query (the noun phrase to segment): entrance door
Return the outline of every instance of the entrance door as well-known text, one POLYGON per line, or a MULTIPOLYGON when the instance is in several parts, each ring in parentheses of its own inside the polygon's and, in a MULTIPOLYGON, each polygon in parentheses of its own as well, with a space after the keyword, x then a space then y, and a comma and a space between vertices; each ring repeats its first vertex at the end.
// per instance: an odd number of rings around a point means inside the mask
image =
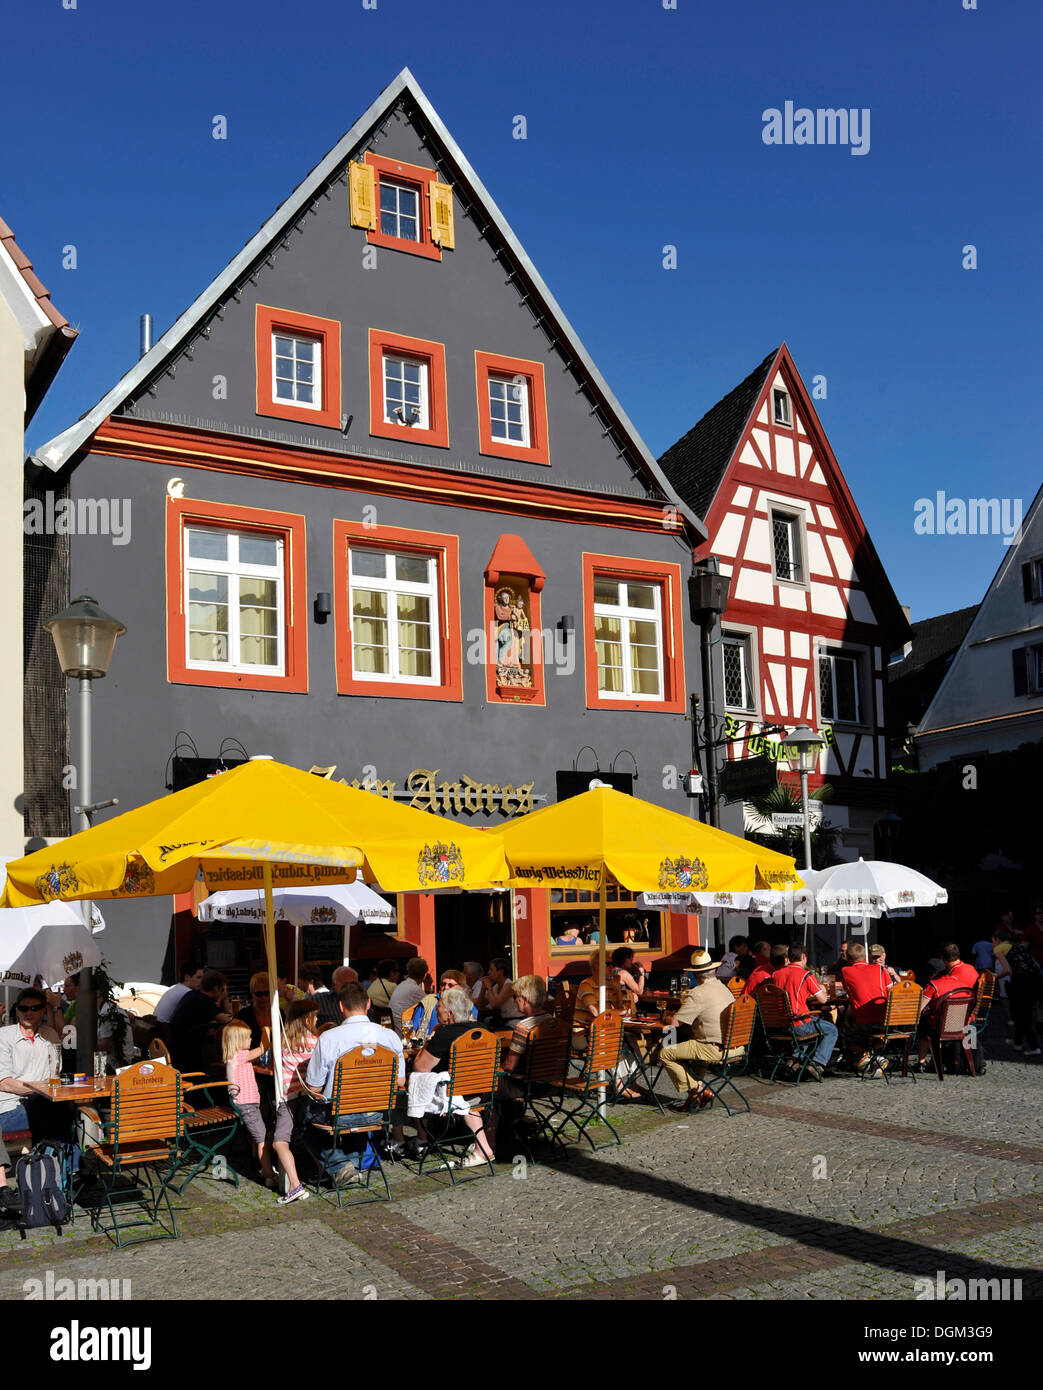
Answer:
POLYGON ((435 925, 439 970, 462 967, 464 960, 478 960, 485 968, 494 956, 510 957, 511 932, 510 927, 511 896, 510 892, 495 894, 474 892, 438 895, 435 899, 435 925))

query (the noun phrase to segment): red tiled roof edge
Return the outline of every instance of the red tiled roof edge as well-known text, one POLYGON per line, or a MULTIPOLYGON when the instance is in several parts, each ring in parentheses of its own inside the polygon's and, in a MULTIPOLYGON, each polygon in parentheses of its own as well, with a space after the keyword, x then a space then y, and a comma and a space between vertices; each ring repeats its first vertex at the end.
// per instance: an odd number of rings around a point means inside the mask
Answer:
POLYGON ((68 330, 66 336, 76 336, 76 331, 69 328, 68 321, 51 302, 50 293, 33 271, 32 263, 15 241, 14 233, 0 216, 0 240, 43 312, 54 326, 60 330, 68 330))

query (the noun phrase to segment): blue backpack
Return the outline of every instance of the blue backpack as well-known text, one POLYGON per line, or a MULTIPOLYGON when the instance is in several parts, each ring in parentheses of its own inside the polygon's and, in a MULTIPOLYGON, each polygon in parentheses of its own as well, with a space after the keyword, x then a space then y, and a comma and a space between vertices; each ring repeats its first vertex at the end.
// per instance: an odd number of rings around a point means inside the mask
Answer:
POLYGON ((51 1226, 61 1235, 63 1226, 71 1222, 73 1215, 70 1193, 72 1175, 75 1168, 74 1146, 45 1140, 36 1145, 30 1153, 20 1158, 16 1166, 16 1178, 21 1205, 16 1224, 23 1241, 27 1229, 51 1226))

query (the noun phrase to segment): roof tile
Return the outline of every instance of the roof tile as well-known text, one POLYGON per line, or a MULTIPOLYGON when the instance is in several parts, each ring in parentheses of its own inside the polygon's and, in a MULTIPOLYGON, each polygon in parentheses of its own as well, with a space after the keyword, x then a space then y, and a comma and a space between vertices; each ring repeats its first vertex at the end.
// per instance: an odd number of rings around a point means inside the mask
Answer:
POLYGON ((659 458, 660 466, 681 496, 700 517, 705 517, 737 447, 742 434, 765 383, 771 366, 780 351, 777 347, 738 385, 715 405, 681 438, 659 458))

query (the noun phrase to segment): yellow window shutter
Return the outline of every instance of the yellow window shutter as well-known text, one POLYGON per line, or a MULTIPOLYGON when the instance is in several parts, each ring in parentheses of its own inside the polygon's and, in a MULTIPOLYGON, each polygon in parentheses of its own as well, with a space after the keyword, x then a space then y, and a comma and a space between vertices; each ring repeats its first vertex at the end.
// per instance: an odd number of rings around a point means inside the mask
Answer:
POLYGON ((449 249, 455 249, 454 217, 453 212, 453 190, 451 185, 434 181, 430 183, 431 230, 431 238, 434 243, 449 249))
POLYGON ((374 169, 369 164, 353 162, 349 166, 350 217, 351 225, 372 230, 376 230, 377 224, 374 169))

